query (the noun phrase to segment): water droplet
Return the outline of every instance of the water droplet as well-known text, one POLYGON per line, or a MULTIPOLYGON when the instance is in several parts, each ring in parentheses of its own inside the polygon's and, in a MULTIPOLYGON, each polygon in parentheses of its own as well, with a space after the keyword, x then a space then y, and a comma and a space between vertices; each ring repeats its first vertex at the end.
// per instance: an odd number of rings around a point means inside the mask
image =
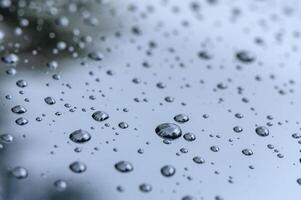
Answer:
POLYGON ((161 174, 166 177, 170 177, 174 175, 176 171, 176 169, 172 166, 170 165, 166 165, 162 167, 161 170, 161 174))
POLYGON ((126 173, 133 171, 134 167, 133 166, 130 162, 126 161, 119 161, 119 162, 115 164, 115 167, 119 172, 126 173))
POLYGON ((26 169, 22 167, 18 167, 14 168, 11 172, 11 174, 17 179, 24 179, 28 177, 28 173, 26 169))
POLYGON ((18 114, 22 114, 27 112, 27 109, 24 107, 20 105, 16 105, 18 106, 15 106, 11 109, 13 113, 18 114))
POLYGON ((243 131, 243 128, 239 127, 240 126, 236 126, 232 129, 237 133, 239 133, 243 131))
POLYGON ((185 133, 183 137, 184 137, 185 140, 190 142, 195 140, 196 138, 196 137, 193 133, 187 132, 189 133, 185 133))
POLYGON ((301 138, 301 134, 299 133, 293 133, 292 136, 294 139, 298 139, 301 138))
POLYGON ((151 191, 152 190, 152 186, 150 184, 144 183, 139 186, 140 191, 146 193, 151 191))
POLYGON ((61 192, 66 190, 67 188, 67 182, 63 180, 58 180, 54 182, 54 186, 57 191, 61 192))
POLYGON ((22 118, 18 118, 15 122, 17 122, 15 123, 21 126, 25 125, 29 122, 28 121, 26 118, 20 117, 22 118))
POLYGON ((96 121, 97 121, 101 122, 106 120, 110 117, 109 116, 106 112, 102 111, 97 111, 92 114, 92 118, 96 121))
POLYGON ((8 134, 1 134, 0 137, 0 141, 6 143, 12 143, 14 139, 12 135, 8 134))
POLYGON ((238 60, 244 63, 251 63, 251 62, 255 61, 255 57, 252 53, 248 51, 243 50, 238 52, 237 52, 236 56, 238 60))
POLYGON ((257 134, 258 135, 264 137, 268 136, 269 135, 269 131, 266 127, 262 126, 258 127, 255 129, 255 130, 257 134))
POLYGON ((242 152, 244 155, 249 156, 253 155, 253 151, 250 149, 243 149, 242 152))
POLYGON ((301 178, 298 178, 297 181, 298 184, 301 185, 301 178))
POLYGON ((102 53, 98 51, 94 51, 96 52, 92 52, 88 54, 88 57, 93 60, 95 61, 99 61, 103 60, 104 57, 102 53))
POLYGON ((121 122, 117 125, 122 129, 125 129, 129 127, 129 125, 125 122, 121 122))
POLYGON ((75 173, 81 173, 85 172, 87 168, 85 164, 82 162, 76 161, 72 163, 69 165, 70 170, 75 173))
POLYGON ((241 119, 244 117, 243 114, 239 113, 236 113, 235 116, 236 118, 241 119))
POLYGON ((212 146, 210 147, 211 151, 216 152, 218 152, 220 150, 218 146, 212 146))
POLYGON ((184 200, 196 200, 196 198, 192 196, 188 195, 185 196, 181 199, 184 200))
POLYGON ((23 88, 27 87, 28 84, 27 83, 25 80, 18 80, 16 83, 16 84, 18 87, 23 88))
POLYGON ((193 156, 193 161, 198 164, 202 164, 206 162, 205 161, 202 157, 196 156, 194 158, 193 156))
POLYGON ((57 69, 58 67, 58 62, 56 61, 51 61, 47 63, 47 65, 48 69, 53 70, 57 69))
POLYGON ((73 132, 69 135, 69 137, 73 142, 78 143, 84 143, 88 142, 91 138, 91 137, 90 133, 84 130, 80 129, 78 130, 77 130, 73 132))
POLYGON ((56 102, 54 98, 50 97, 47 97, 43 100, 49 105, 54 105, 56 102))
POLYGON ((19 59, 17 55, 15 54, 8 54, 2 57, 2 61, 7 64, 12 64, 10 65, 15 64, 17 63, 19 59))
POLYGON ((183 114, 179 114, 175 116, 174 119, 176 122, 180 123, 184 123, 189 121, 189 117, 187 115, 183 114))
POLYGON ((181 129, 178 125, 171 123, 164 123, 159 125, 158 125, 155 130, 156 134, 162 138, 165 139, 173 140, 178 138, 181 137, 182 133, 181 129))

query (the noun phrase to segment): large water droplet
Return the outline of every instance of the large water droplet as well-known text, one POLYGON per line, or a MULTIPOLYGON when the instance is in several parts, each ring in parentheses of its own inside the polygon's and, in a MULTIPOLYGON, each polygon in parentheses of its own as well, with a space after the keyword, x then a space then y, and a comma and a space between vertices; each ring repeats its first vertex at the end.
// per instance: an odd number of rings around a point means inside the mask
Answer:
POLYGON ((26 118, 20 117, 22 118, 18 118, 15 122, 17 122, 15 123, 21 126, 25 125, 29 122, 28 121, 26 118))
POLYGON ((119 162, 115 164, 115 168, 120 172, 125 173, 133 171, 134 167, 133 166, 130 162, 126 161, 119 161, 119 162))
POLYGON ((175 139, 179 138, 182 134, 181 128, 177 125, 172 123, 165 123, 158 125, 155 130, 155 131, 157 134, 159 136, 164 139, 174 140, 175 139))
POLYGON ((176 171, 175 167, 174 167, 170 165, 166 165, 162 167, 161 170, 161 174, 166 177, 170 177, 174 175, 176 171))
POLYGON ((257 134, 258 135, 264 137, 268 136, 269 135, 269 131, 266 127, 262 126, 258 127, 255 129, 255 130, 257 134))
POLYGON ((27 112, 27 109, 24 107, 20 105, 16 105, 18 106, 15 106, 11 109, 13 113, 18 114, 22 114, 27 112))
POLYGON ((80 129, 78 130, 77 130, 73 132, 69 135, 69 137, 73 142, 78 143, 83 143, 88 142, 91 138, 91 137, 90 133, 84 130, 80 129))
POLYGON ((92 116, 93 119, 100 122, 107 120, 109 117, 109 116, 106 112, 102 111, 97 111, 93 113, 92 116))

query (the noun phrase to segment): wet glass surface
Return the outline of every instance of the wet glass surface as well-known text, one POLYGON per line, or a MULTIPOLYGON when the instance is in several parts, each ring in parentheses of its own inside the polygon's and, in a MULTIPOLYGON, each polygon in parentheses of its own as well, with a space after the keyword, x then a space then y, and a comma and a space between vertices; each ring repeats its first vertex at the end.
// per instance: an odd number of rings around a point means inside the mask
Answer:
POLYGON ((301 193, 300 151, 301 137, 300 126, 301 96, 300 26, 301 10, 299 1, 263 0, 190 0, 163 0, 141 1, 136 0, 110 1, 89 0, 63 1, 16 1, 2 0, 0 4, 0 51, 1 55, 0 74, 0 200, 93 200, 168 199, 172 200, 211 199, 299 199, 301 193))

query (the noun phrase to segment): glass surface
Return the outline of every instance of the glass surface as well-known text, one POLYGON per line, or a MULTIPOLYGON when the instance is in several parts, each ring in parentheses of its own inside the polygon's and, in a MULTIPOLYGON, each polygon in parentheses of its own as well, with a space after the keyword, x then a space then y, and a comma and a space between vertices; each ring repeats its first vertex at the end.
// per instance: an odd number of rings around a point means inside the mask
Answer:
POLYGON ((1 61, 0 68, 0 200, 124 200, 141 199, 145 200, 238 199, 300 199, 301 191, 300 151, 301 137, 300 126, 301 96, 300 23, 301 13, 299 1, 264 0, 187 0, 163 0, 141 1, 137 0, 109 1, 90 0, 74 1, 13 1, 1 0, 0 42, 1 61))

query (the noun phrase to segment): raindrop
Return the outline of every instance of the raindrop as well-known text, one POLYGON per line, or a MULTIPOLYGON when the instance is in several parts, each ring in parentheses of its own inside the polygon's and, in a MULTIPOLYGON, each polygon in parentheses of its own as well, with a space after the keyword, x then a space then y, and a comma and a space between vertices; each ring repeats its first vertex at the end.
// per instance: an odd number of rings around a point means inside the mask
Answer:
POLYGON ((11 172, 11 173, 13 176, 14 177, 17 179, 24 179, 28 177, 28 173, 26 169, 22 167, 18 167, 14 168, 11 172))
POLYGON ((15 54, 9 54, 7 55, 6 55, 2 57, 2 61, 7 64, 12 64, 10 65, 15 64, 17 63, 19 59, 17 55, 15 54))
POLYGON ((78 130, 77 130, 73 132, 69 135, 69 137, 73 142, 81 144, 81 143, 85 143, 89 141, 91 138, 91 137, 90 133, 84 130, 80 129, 78 130))
POLYGON ((103 60, 103 56, 104 57, 102 53, 97 51, 93 52, 92 52, 88 54, 88 57, 93 60, 95 61, 99 61, 103 60))
POLYGON ((16 84, 18 87, 23 88, 27 87, 28 84, 27 83, 25 80, 18 80, 16 83, 16 84))
POLYGON ((174 175, 176 171, 176 169, 172 166, 170 165, 166 165, 162 167, 161 170, 161 174, 166 177, 170 177, 174 175))
POLYGON ((81 173, 85 172, 87 168, 85 164, 82 162, 76 161, 72 163, 69 165, 70 170, 75 173, 81 173))
POLYGON ((251 62, 255 61, 255 57, 252 53, 248 51, 243 50, 238 52, 237 52, 236 56, 238 60, 244 63, 251 63, 251 62))
POLYGON ((298 184, 301 185, 301 178, 298 178, 297 181, 298 184))
POLYGON ((244 155, 249 156, 253 155, 253 151, 250 149, 243 149, 242 152, 244 155))
POLYGON ((239 133, 243 131, 243 128, 239 127, 240 126, 236 126, 232 129, 237 133, 239 133))
POLYGON ((155 130, 156 134, 162 138, 165 139, 173 140, 178 138, 181 137, 182 133, 181 129, 178 125, 171 123, 164 123, 159 125, 158 125, 155 130))
POLYGON ((92 114, 92 118, 96 121, 101 122, 106 120, 110 117, 109 116, 106 112, 102 111, 97 111, 92 114))
POLYGON ((187 115, 183 114, 179 114, 175 116, 174 119, 176 122, 180 123, 184 123, 189 121, 189 117, 187 115))
POLYGON ((195 140, 196 138, 196 137, 193 133, 187 132, 189 133, 185 133, 183 137, 184 137, 185 140, 190 142, 195 140))
POLYGON ((196 200, 196 198, 192 196, 188 195, 185 196, 181 199, 184 200, 196 200))
POLYGON ((152 190, 152 186, 150 184, 144 183, 139 186, 140 191, 146 193, 151 191, 152 190))
POLYGON ((54 186, 57 191, 61 192, 66 190, 67 188, 67 182, 63 180, 58 180, 54 182, 54 186))
POLYGON ((8 134, 1 134, 0 137, 0 141, 6 143, 12 143, 14 139, 12 135, 8 134))
POLYGON ((193 156, 193 161, 198 164, 202 164, 206 162, 205 161, 202 157, 196 156, 194 158, 193 156))
POLYGON ((262 126, 258 127, 255 129, 255 130, 257 134, 258 135, 264 137, 268 136, 269 135, 269 131, 266 127, 262 126))
POLYGON ((27 112, 27 109, 24 107, 20 105, 16 105, 18 106, 15 106, 11 109, 13 113, 18 114, 22 114, 27 112))
POLYGON ((218 146, 212 146, 210 147, 211 151, 216 152, 218 152, 220 150, 218 146))
POLYGON ((54 105, 56 102, 54 98, 50 97, 47 97, 43 100, 49 105, 54 105))
POLYGON ((130 162, 126 161, 120 161, 116 163, 115 166, 116 170, 120 171, 118 172, 127 173, 133 171, 134 167, 133 166, 130 162))
POLYGON ((129 125, 125 122, 121 122, 117 125, 122 129, 125 129, 129 127, 129 125))
POLYGON ((28 120, 26 118, 20 117, 22 118, 18 118, 15 122, 17 122, 15 123, 21 126, 28 124, 28 120))

